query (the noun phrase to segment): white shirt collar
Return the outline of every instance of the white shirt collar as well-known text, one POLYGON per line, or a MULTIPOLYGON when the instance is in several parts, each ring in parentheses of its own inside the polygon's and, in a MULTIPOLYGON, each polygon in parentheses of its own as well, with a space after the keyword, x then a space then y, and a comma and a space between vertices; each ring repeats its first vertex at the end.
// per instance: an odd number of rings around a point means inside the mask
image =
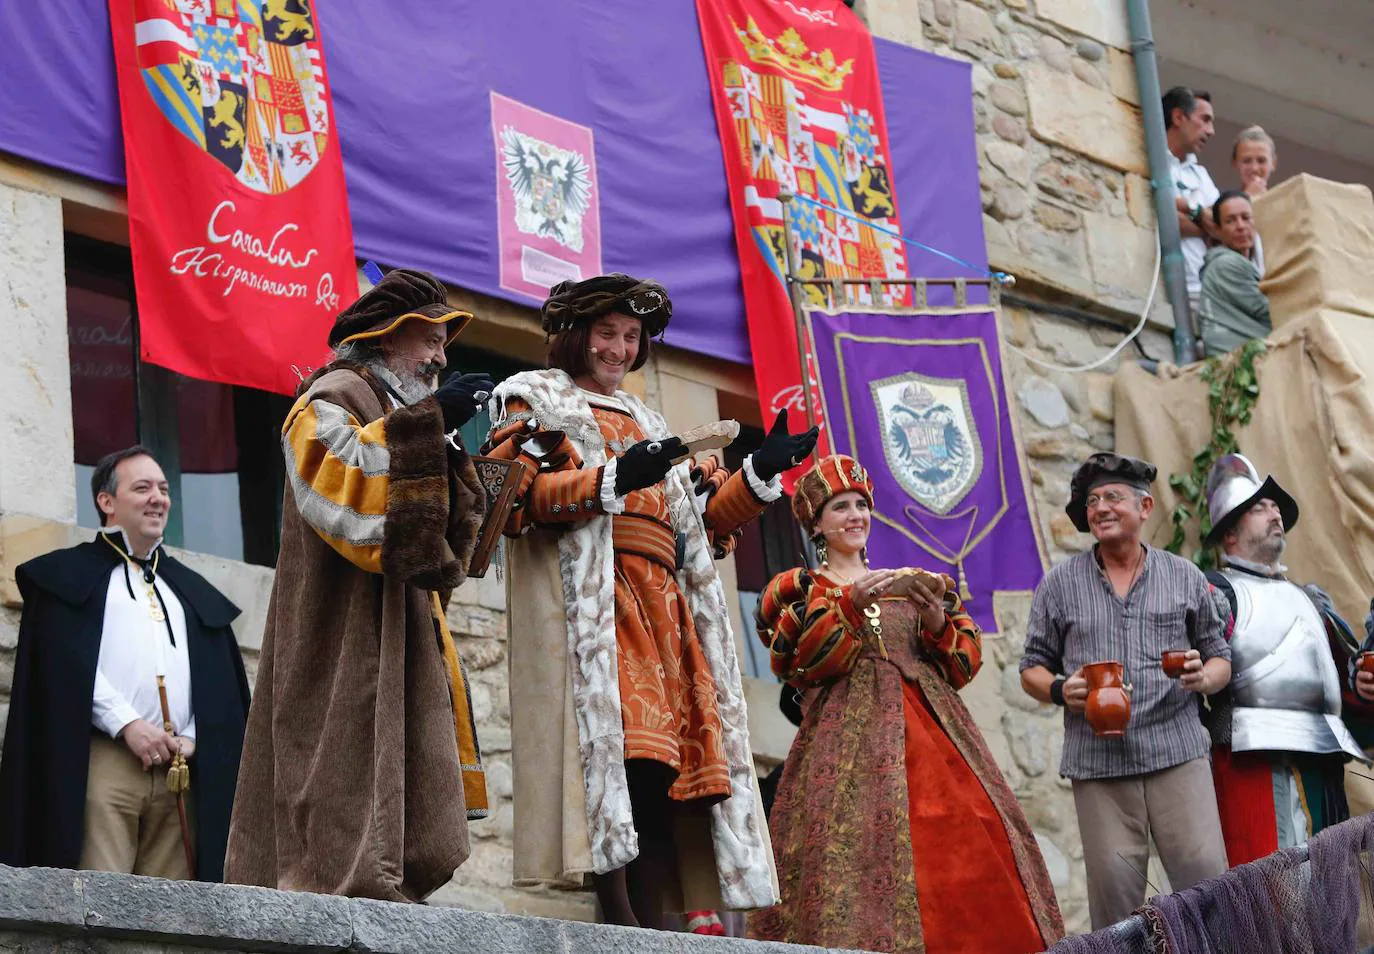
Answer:
POLYGON ((625 392, 617 391, 616 395, 610 396, 584 388, 579 388, 583 393, 584 397, 590 404, 597 405, 615 410, 628 412, 628 408, 619 395, 625 392))

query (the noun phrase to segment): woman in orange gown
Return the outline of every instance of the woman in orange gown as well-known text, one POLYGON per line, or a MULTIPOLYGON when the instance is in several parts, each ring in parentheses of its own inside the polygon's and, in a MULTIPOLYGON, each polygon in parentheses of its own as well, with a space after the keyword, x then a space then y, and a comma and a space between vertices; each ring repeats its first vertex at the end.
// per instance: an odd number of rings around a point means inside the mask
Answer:
POLYGON ((772 579, 760 600, 757 623, 777 674, 803 692, 803 721, 784 770, 770 822, 783 903, 750 917, 750 936, 819 946, 941 954, 1024 954, 1045 949, 1064 933, 1053 889, 1030 827, 956 691, 971 681, 981 665, 980 629, 962 609, 950 578, 868 569, 866 557, 873 489, 867 474, 855 459, 836 455, 822 460, 797 483, 793 511, 816 540, 821 569, 787 571, 772 579))

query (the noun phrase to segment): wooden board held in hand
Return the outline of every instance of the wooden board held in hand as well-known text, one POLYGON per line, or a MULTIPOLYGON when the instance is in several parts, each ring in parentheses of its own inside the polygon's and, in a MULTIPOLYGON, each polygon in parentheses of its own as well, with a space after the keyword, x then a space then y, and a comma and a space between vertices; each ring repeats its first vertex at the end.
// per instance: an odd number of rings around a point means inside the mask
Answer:
POLYGON ((683 452, 674 458, 673 463, 677 463, 704 451, 725 448, 739 436, 740 424, 734 420, 722 420, 690 428, 678 436, 685 446, 683 452))

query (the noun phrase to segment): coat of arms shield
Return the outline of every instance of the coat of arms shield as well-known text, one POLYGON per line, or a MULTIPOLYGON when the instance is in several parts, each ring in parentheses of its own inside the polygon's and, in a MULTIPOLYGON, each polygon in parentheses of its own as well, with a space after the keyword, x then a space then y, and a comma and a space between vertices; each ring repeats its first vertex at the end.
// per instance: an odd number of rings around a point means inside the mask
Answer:
POLYGON ((944 515, 957 505, 977 482, 983 466, 982 446, 970 407, 966 381, 959 379, 941 379, 912 372, 869 382, 882 432, 884 454, 888 468, 900 485, 932 513, 944 515))

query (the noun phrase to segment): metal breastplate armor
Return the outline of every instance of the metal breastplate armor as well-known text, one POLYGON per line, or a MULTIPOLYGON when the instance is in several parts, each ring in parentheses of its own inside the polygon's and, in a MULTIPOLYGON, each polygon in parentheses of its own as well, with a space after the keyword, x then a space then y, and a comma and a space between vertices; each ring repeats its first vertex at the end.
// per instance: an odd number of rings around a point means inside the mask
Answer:
POLYGON ((1340 719, 1341 703, 1340 677, 1332 658, 1322 618, 1308 596, 1295 584, 1227 569, 1222 571, 1234 590, 1237 604, 1235 629, 1231 642, 1233 676, 1230 685, 1235 705, 1232 723, 1232 751, 1266 750, 1318 753, 1343 753, 1364 761, 1364 754, 1340 719))

